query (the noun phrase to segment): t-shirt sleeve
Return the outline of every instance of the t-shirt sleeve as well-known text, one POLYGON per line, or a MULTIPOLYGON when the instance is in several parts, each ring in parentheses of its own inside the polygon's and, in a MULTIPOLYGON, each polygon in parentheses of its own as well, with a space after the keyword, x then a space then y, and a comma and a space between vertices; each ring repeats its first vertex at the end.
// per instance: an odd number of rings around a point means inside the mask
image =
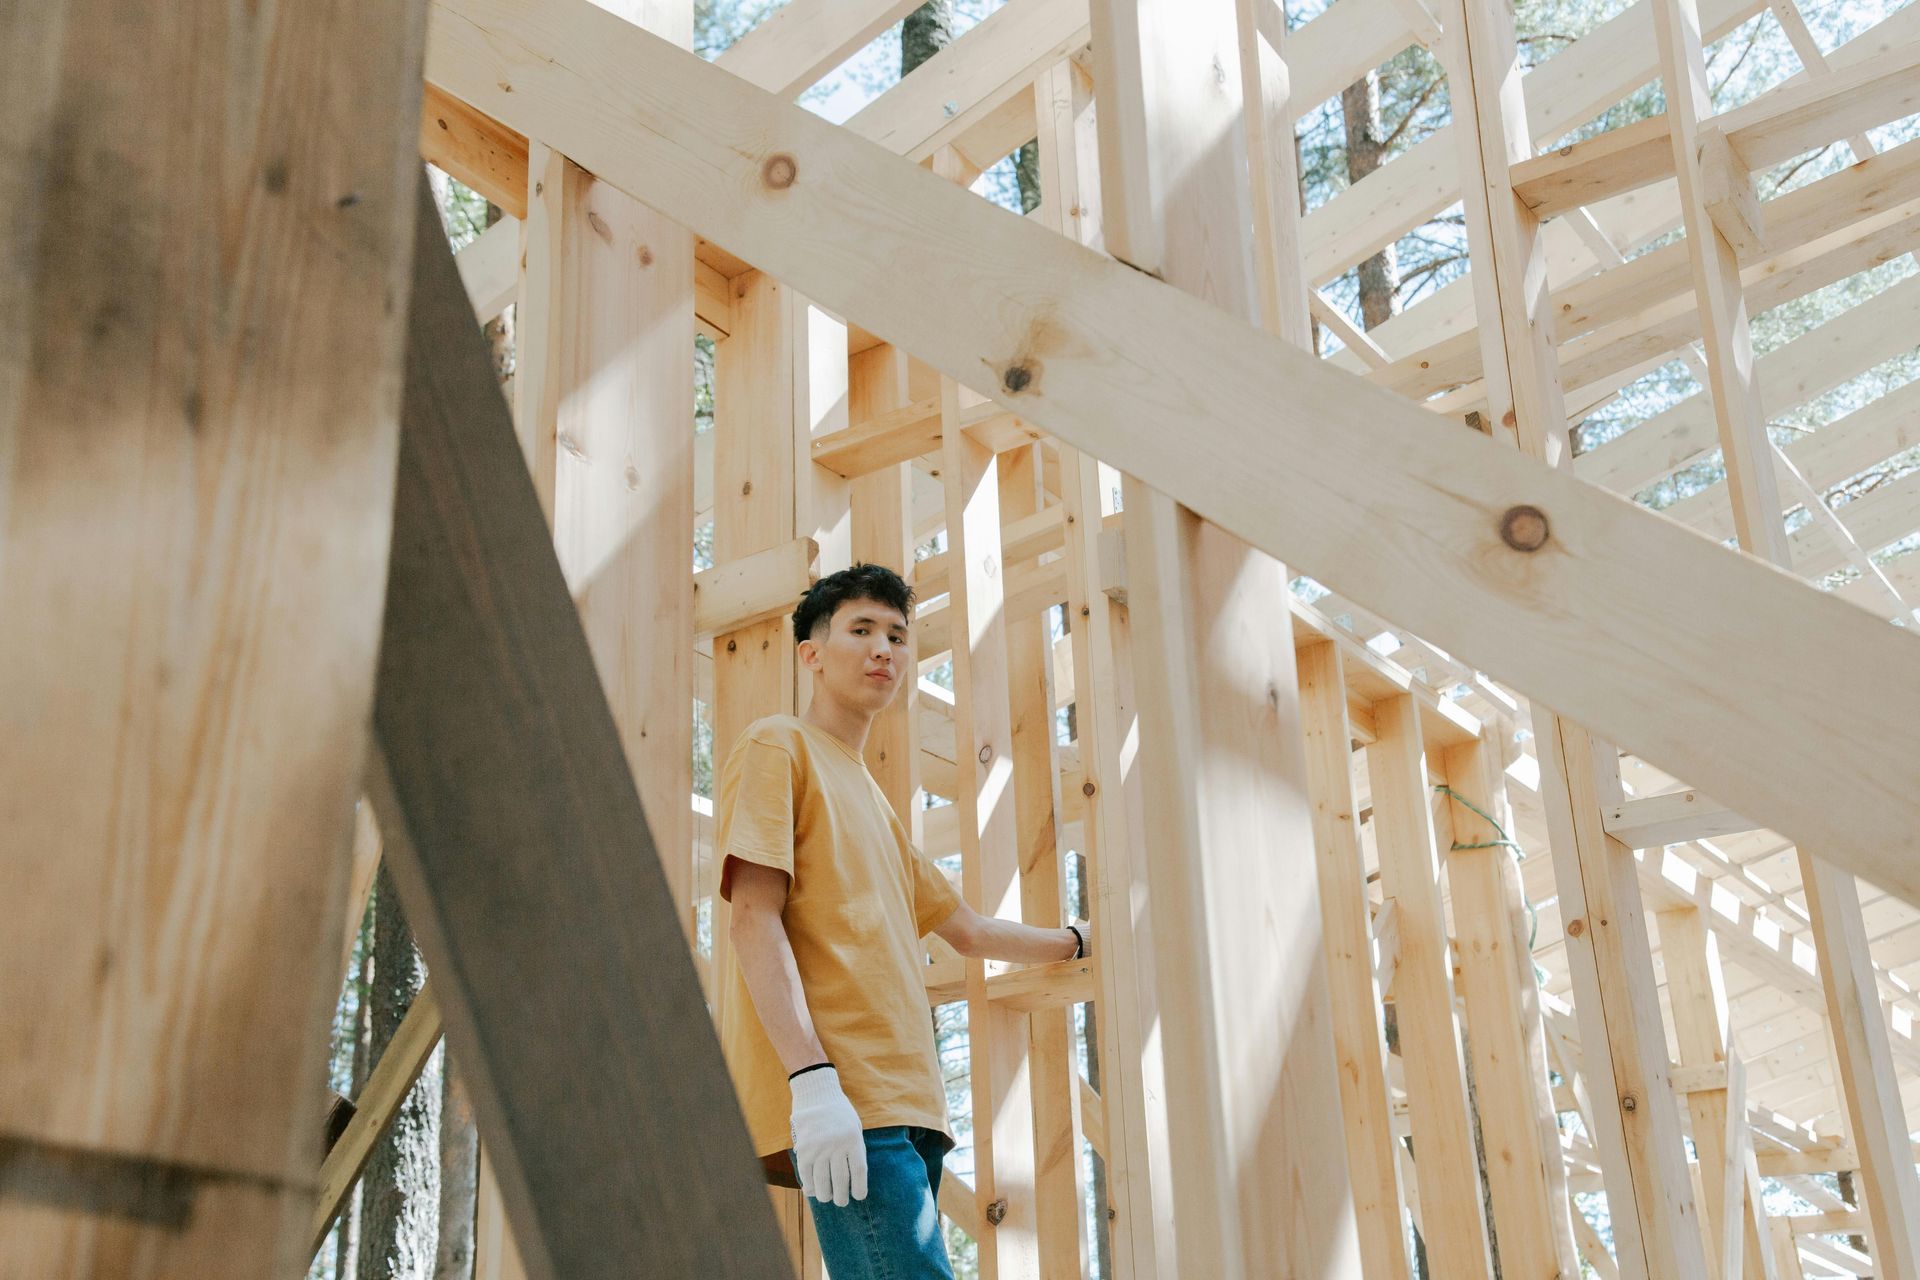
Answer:
POLYGON ((729 755, 723 767, 716 817, 716 844, 723 856, 719 892, 723 900, 731 901, 732 860, 739 859, 779 870, 791 877, 795 870, 794 839, 795 762, 790 754, 781 747, 751 735, 740 742, 729 755))
POLYGON ((913 884, 913 911, 918 934, 923 937, 946 920, 962 902, 962 897, 940 869, 917 848, 909 848, 909 855, 913 884))

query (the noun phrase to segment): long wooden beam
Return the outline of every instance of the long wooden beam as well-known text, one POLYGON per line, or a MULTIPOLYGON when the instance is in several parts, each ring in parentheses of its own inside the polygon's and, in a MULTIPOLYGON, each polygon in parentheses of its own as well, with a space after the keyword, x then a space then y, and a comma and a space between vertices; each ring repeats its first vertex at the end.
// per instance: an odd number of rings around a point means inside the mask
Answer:
POLYGON ((1001 401, 1024 418, 1154 484, 1230 530, 1396 619, 1773 828, 1822 843, 1836 861, 1913 902, 1920 898, 1920 807, 1909 764, 1920 752, 1920 696, 1910 636, 1575 479, 1434 422, 1429 414, 1122 265, 1080 249, 777 99, 758 93, 578 0, 556 0, 536 23, 508 0, 446 0, 431 11, 429 78, 574 149, 593 169, 903 348, 1001 401), (912 257, 927 264, 921 280, 901 281, 890 264, 912 257), (585 118, 574 103, 619 103, 619 110, 585 118), (945 306, 926 307, 926 278, 938 278, 945 306))
POLYGON ((404 322, 420 180, 414 155, 423 7, 415 3, 121 5, 113 0, 60 0, 0 6, 0 307, 17 328, 0 355, 0 1037, 0 1276, 150 1280, 299 1274, 319 1158, 325 1060, 390 528, 404 322))
MULTIPOLYGON (((367 771, 392 870, 439 992, 449 1046, 460 1061, 529 1277, 631 1276, 637 1258, 663 1274, 776 1278, 790 1275, 622 743, 508 415, 449 254, 430 245, 417 256, 391 566, 374 717, 384 765, 367 771)), ((422 239, 441 235, 431 205, 422 208, 422 239)))

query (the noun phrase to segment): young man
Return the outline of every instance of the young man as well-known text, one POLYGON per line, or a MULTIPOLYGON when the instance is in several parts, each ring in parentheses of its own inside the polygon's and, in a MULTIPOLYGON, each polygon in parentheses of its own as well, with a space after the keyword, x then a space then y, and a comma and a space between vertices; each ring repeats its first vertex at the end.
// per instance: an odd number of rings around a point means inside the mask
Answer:
POLYGON ((964 956, 1019 962, 1054 961, 1087 954, 1087 927, 1040 928, 978 915, 919 851, 865 767, 862 753, 873 719, 917 679, 908 639, 912 592, 897 574, 881 566, 861 565, 823 578, 805 594, 793 616, 799 661, 812 673, 813 696, 804 716, 772 716, 754 723, 729 754, 721 774, 716 845, 723 857, 719 894, 730 902, 734 962, 723 977, 722 1041, 756 1149, 773 1176, 795 1171, 809 1198, 825 1264, 834 1280, 874 1277, 952 1277, 936 1209, 942 1157, 953 1144, 925 992, 923 934, 936 931, 964 956))

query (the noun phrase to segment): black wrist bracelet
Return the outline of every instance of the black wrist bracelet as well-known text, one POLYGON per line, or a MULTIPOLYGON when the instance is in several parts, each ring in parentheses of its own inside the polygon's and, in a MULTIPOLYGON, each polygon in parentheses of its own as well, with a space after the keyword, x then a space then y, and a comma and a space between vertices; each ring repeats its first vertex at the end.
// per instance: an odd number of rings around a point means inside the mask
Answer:
POLYGON ((788 1078, 790 1082, 802 1075, 812 1072, 829 1069, 833 1069, 833 1064, 829 1061, 824 1061, 800 1069, 790 1074, 788 1078))
POLYGON ((1074 935, 1076 939, 1076 951, 1073 959, 1082 959, 1085 955, 1085 938, 1076 925, 1070 924, 1066 926, 1074 935))

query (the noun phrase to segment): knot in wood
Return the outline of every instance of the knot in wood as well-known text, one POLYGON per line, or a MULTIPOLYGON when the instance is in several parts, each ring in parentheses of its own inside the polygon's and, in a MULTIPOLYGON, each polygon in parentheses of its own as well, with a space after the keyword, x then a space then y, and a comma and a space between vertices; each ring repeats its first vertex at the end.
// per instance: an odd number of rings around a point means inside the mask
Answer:
POLYGON ((1008 1203, 1006 1199, 1000 1198, 990 1203, 986 1208, 985 1217, 990 1225, 997 1226, 1004 1220, 1008 1210, 1008 1203))
POLYGON ((1008 367, 1003 376, 1003 386, 1010 393, 1016 394, 1025 390, 1032 383, 1032 371, 1024 364, 1015 364, 1008 367))
POLYGON ((1081 788, 1084 796, 1091 797, 1096 793, 1096 784, 1091 781, 1085 781, 1081 788))
POLYGON ((991 744, 982 745, 978 754, 978 761, 983 765, 990 763, 994 753, 991 744))
POLYGON ((1630 1093, 1622 1096, 1620 1105, 1622 1110, 1629 1113, 1637 1111, 1638 1102, 1636 1097, 1630 1093))
POLYGON ((1585 921, 1577 918, 1567 924, 1565 931, 1571 937, 1580 937, 1585 931, 1585 921))
POLYGON ((767 158, 763 164, 761 174, 763 183, 771 189, 782 190, 791 187, 797 177, 797 161, 788 153, 777 153, 767 158))
POLYGON ((1522 504, 1508 509, 1500 520, 1500 537, 1510 548, 1525 553, 1536 552, 1547 543, 1550 535, 1550 525, 1546 514, 1536 507, 1522 504))

